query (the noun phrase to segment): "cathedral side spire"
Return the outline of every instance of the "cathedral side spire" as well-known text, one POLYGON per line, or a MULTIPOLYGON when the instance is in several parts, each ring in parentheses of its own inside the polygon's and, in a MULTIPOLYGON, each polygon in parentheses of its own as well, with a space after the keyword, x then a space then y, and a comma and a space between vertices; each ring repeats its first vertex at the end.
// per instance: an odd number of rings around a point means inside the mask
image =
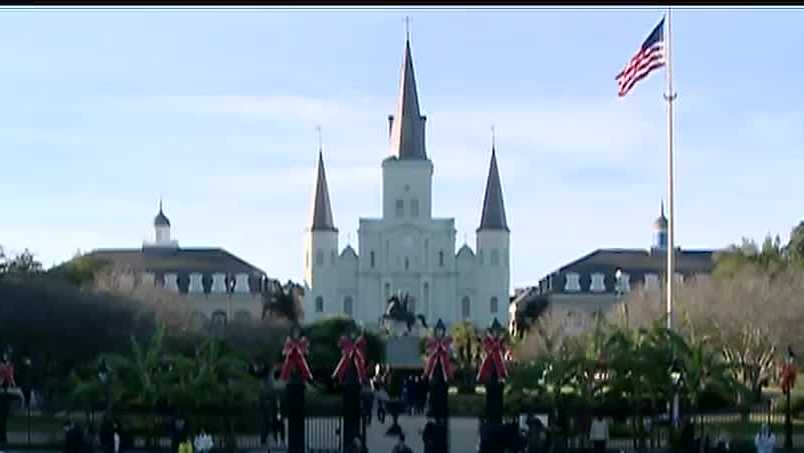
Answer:
POLYGON ((400 90, 395 112, 391 120, 390 148, 391 154, 397 156, 398 159, 427 159, 425 148, 425 117, 421 115, 419 105, 410 46, 410 41, 406 40, 404 57, 401 69, 400 90))
POLYGON ((496 156, 496 151, 493 144, 489 172, 487 181, 480 226, 477 231, 486 230, 501 230, 510 231, 507 224, 501 185, 496 156))
POLYGON ((316 182, 313 204, 311 231, 324 230, 337 231, 334 224, 324 165, 323 156, 323 151, 319 148, 316 182))

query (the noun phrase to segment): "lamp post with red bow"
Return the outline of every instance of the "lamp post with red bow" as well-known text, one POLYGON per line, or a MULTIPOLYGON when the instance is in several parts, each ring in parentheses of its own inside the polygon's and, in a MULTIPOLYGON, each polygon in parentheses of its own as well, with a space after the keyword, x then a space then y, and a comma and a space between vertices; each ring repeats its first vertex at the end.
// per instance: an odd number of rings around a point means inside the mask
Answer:
POLYGON ((426 349, 426 359, 424 373, 430 384, 429 411, 427 415, 433 419, 428 421, 422 434, 425 445, 425 452, 444 453, 449 452, 448 435, 448 383, 454 374, 451 362, 451 348, 452 338, 446 334, 446 327, 440 318, 434 328, 432 337, 427 340, 426 349))
POLYGON ((791 399, 791 393, 796 381, 797 370, 794 362, 795 358, 792 348, 788 345, 787 353, 781 374, 781 387, 786 397, 785 428, 785 440, 784 445, 785 449, 789 450, 793 448, 792 435, 791 399))
POLYGON ((341 357, 333 373, 332 377, 343 386, 343 403, 342 407, 343 413, 343 435, 341 440, 345 449, 354 444, 356 437, 361 437, 365 443, 365 430, 361 429, 360 422, 362 418, 360 391, 363 383, 367 382, 365 353, 366 345, 366 338, 358 332, 354 324, 350 329, 348 335, 341 336, 339 343, 341 350, 341 357))
POLYGON ((287 443, 288 453, 305 453, 305 382, 312 379, 312 374, 306 360, 308 345, 307 339, 301 335, 301 328, 294 324, 291 328, 290 334, 283 347, 284 360, 279 378, 288 382, 285 392, 283 406, 288 422, 288 430, 287 443))
MULTIPOLYGON (((505 332, 496 317, 487 331, 482 345, 484 356, 479 369, 477 380, 485 385, 486 391, 486 433, 497 432, 499 427, 502 423, 503 411, 503 389, 502 382, 509 376, 505 363, 505 357, 507 352, 505 332)), ((481 444, 489 445, 488 435, 485 443, 481 438, 481 444)))

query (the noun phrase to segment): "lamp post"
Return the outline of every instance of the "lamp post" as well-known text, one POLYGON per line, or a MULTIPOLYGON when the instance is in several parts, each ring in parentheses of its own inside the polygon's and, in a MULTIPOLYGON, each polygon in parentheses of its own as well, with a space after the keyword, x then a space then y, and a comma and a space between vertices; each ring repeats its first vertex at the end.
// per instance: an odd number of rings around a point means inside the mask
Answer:
POLYGON ((795 384, 795 380, 797 372, 794 363, 795 355, 791 347, 788 345, 784 366, 782 372, 782 389, 786 397, 785 426, 785 439, 784 448, 788 450, 793 449, 793 442, 791 407, 791 397, 792 389, 795 384))
POLYGON ((106 362, 105 358, 102 358, 98 364, 97 375, 99 380, 104 387, 105 397, 105 416, 108 417, 111 413, 110 381, 110 370, 106 362))
POLYGON ((622 304, 622 308, 624 316, 626 330, 629 326, 629 316, 627 302, 623 303, 622 299, 623 291, 623 272, 621 268, 617 268, 615 272, 615 281, 616 279, 615 287, 617 302, 618 304, 622 304))
POLYGON ((673 397, 671 409, 671 422, 674 429, 679 427, 680 412, 679 401, 679 391, 683 383, 683 372, 676 359, 674 360, 669 372, 669 374, 673 390, 673 397))
POLYGON ((26 405, 27 442, 29 447, 31 444, 31 407, 32 385, 32 362, 29 356, 25 356, 22 362, 25 369, 25 373, 26 379, 25 383, 24 394, 26 405))

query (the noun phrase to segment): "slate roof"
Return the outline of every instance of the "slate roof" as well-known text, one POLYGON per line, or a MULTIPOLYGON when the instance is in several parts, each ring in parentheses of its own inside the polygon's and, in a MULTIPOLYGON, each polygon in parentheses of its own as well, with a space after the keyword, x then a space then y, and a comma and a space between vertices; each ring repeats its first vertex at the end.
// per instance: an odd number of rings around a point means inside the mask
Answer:
POLYGON ((492 147, 492 152, 481 218, 480 226, 477 230, 501 230, 510 231, 507 224, 500 179, 496 157, 496 152, 494 147, 492 147))
POLYGON ((407 41, 401 71, 399 96, 396 107, 395 114, 391 117, 390 148, 391 155, 401 159, 427 159, 425 144, 424 126, 426 119, 420 112, 417 90, 409 41, 407 41))
MULTIPOLYGON (((666 268, 666 252, 658 249, 647 250, 643 249, 598 249, 564 266, 541 280, 540 285, 543 292, 563 292, 566 274, 571 272, 580 274, 580 284, 582 292, 588 290, 592 273, 603 273, 607 293, 613 291, 616 284, 614 274, 618 268, 629 274, 632 284, 643 282, 646 274, 653 274, 664 275, 666 268), (549 277, 553 279, 551 291, 547 289, 546 281, 549 277)), ((714 265, 713 259, 716 250, 676 250, 675 272, 688 276, 698 274, 710 274, 714 265)))
POLYGON ((331 231, 337 231, 334 225, 333 217, 325 171, 322 152, 320 149, 317 170, 316 184, 314 196, 312 217, 311 230, 316 231, 326 230, 331 231))
POLYGON ((154 225, 157 226, 170 226, 170 222, 163 212, 161 199, 160 202, 159 207, 159 211, 157 215, 154 220, 154 225))
POLYGON ((90 252, 87 256, 139 271, 145 271, 159 274, 166 273, 186 274, 198 272, 203 274, 220 273, 243 273, 264 275, 265 273, 260 269, 221 248, 179 248, 146 247, 139 249, 98 249, 90 252))

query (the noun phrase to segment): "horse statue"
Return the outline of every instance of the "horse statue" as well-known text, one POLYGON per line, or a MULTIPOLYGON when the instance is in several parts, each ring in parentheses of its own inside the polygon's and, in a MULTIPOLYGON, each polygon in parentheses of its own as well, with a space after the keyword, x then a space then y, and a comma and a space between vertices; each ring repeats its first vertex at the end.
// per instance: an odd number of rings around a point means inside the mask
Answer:
POLYGON ((404 323, 406 327, 406 333, 410 334, 418 321, 425 329, 429 328, 423 314, 414 314, 410 307, 413 298, 406 293, 402 295, 395 294, 388 299, 386 310, 382 317, 383 321, 387 326, 393 323, 404 323))

